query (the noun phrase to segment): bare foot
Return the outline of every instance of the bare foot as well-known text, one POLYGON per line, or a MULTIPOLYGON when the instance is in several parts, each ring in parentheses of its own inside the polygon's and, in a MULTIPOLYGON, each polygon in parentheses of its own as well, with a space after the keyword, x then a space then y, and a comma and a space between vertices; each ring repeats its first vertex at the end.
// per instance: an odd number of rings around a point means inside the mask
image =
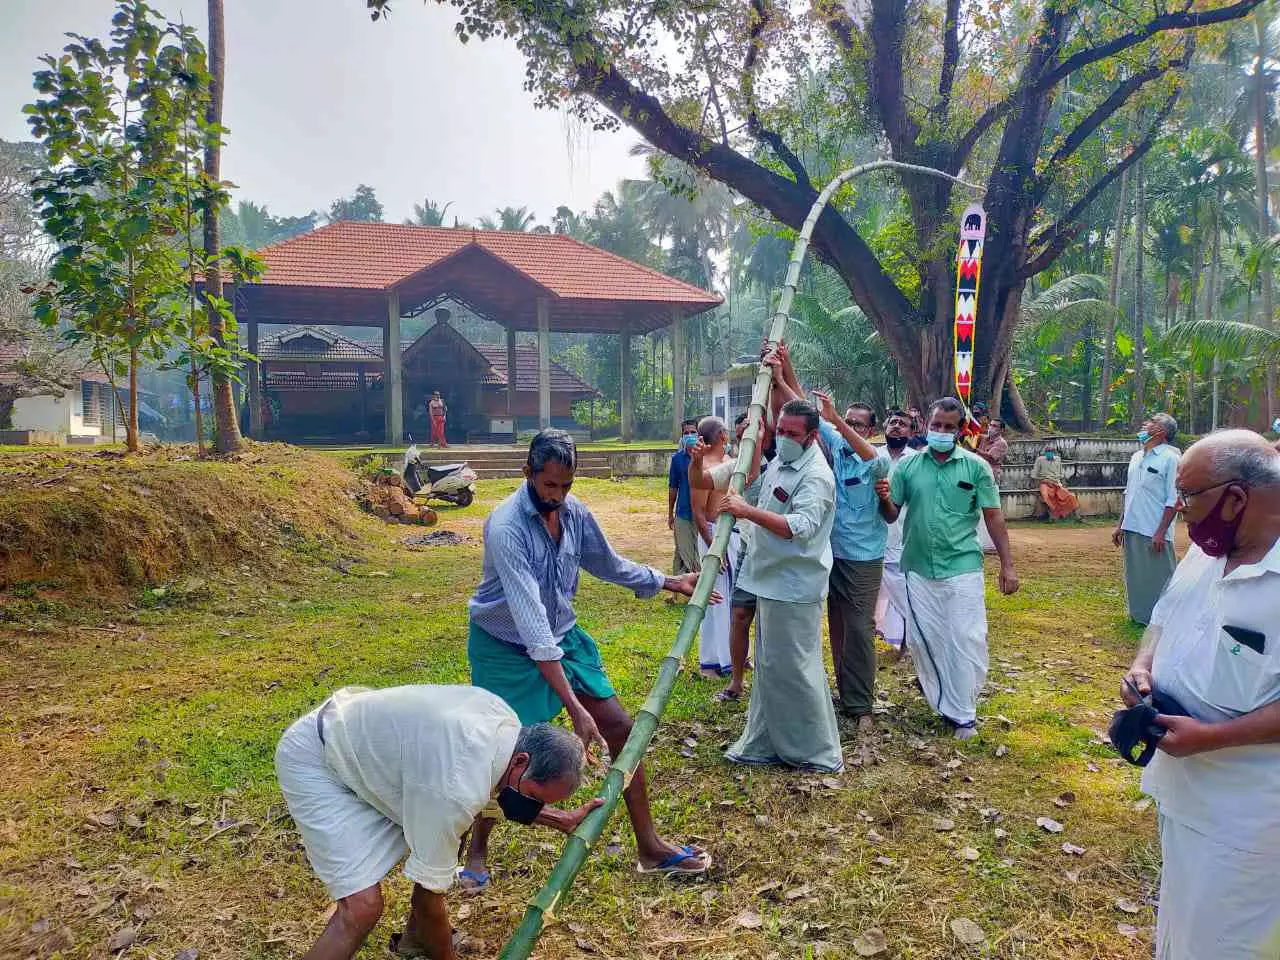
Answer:
POLYGON ((954 737, 958 740, 967 740, 976 737, 978 733, 976 726, 971 724, 966 726, 957 726, 954 731, 954 737))

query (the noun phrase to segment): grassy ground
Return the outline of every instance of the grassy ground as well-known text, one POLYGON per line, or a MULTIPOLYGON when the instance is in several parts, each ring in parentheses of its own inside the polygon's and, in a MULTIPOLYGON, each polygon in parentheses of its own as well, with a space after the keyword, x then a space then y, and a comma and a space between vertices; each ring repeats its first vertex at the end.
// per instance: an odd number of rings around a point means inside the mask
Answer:
MULTIPOLYGON (((741 728, 745 707, 718 707, 712 682, 683 678, 650 756, 658 820, 673 837, 704 841, 716 855, 715 875, 704 882, 674 884, 636 876, 630 830, 618 819, 540 944, 538 957, 676 958, 856 956, 882 933, 885 957, 1133 958, 1149 954, 1156 869, 1153 811, 1140 801, 1135 778, 1100 740, 1137 635, 1123 620, 1118 560, 1103 526, 1021 528, 1014 533, 1024 586, 1013 599, 990 596, 992 671, 981 737, 960 749, 935 726, 902 665, 882 668, 881 764, 833 779, 729 768, 721 749, 741 728), (962 918, 981 927, 984 945, 964 947, 955 935, 962 918), (1061 834, 1036 826, 1040 816, 1062 823, 1061 834)), ((321 928, 328 903, 308 869, 274 783, 270 757, 282 728, 338 685, 465 680, 465 601, 478 578, 482 517, 515 483, 493 480, 467 510, 443 510, 441 525, 477 542, 413 551, 401 542, 423 531, 362 521, 359 559, 353 564, 310 551, 272 577, 235 569, 198 594, 139 592, 131 606, 102 609, 39 607, 27 622, 0 626, 0 957, 107 957, 116 945, 126 957, 280 958, 298 955, 321 928)), ((584 578, 579 619, 596 636, 624 703, 637 706, 677 626, 680 610, 584 578)), ((494 834, 494 888, 476 901, 452 900, 456 917, 484 955, 494 955, 558 853, 556 834, 504 826, 494 834)), ((576 491, 595 508, 618 548, 659 565, 670 559, 661 480, 583 481, 576 491)), ((408 886, 399 878, 390 885, 388 915, 361 957, 378 957, 407 910, 408 886)))

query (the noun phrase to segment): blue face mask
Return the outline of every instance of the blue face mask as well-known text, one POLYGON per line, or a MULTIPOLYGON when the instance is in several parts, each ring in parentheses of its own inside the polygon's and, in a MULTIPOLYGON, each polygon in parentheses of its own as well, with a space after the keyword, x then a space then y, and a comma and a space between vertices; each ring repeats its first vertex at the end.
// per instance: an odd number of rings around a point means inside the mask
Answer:
POLYGON ((1044 451, 1044 459, 1052 461, 1055 457, 1054 451, 1044 451))
POLYGON ((927 445, 933 450, 940 452, 949 452, 954 449, 956 441, 956 435, 954 434, 930 430, 926 436, 927 445))
POLYGON ((1150 440, 1151 437, 1150 432, 1144 429, 1137 434, 1137 438, 1140 442, 1144 444, 1150 440))
POLYGON ((790 463, 798 459, 805 451, 805 447, 797 441, 789 437, 783 436, 778 436, 775 443, 778 456, 783 463, 790 463))
POLYGON ((686 449, 689 449, 696 445, 698 438, 697 434, 682 435, 681 442, 682 446, 686 449))

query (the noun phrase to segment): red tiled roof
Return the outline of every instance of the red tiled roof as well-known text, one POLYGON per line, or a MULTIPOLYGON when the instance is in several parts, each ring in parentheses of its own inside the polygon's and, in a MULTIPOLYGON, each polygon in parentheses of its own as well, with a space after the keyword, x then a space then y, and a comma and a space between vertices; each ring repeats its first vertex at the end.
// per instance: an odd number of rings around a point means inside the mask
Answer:
POLYGON ((354 362, 380 362, 382 358, 381 344, 364 343, 313 325, 297 325, 260 341, 257 352, 259 359, 265 361, 354 362), (322 346, 321 350, 314 347, 317 342, 322 346))
POLYGON ((603 300, 665 303, 706 309, 721 302, 721 298, 699 288, 564 235, 413 226, 366 222, 340 221, 261 249, 268 270, 260 285, 386 290, 475 244, 544 288, 554 297, 578 300, 603 300))
MULTIPOLYGON (((516 391, 538 392, 538 351, 536 345, 516 345, 516 391)), ((508 383, 508 374, 506 346, 502 344, 475 344, 476 348, 490 364, 491 371, 482 384, 506 387, 508 383)), ((597 393, 596 389, 553 360, 550 365, 550 388, 553 393, 572 393, 592 396, 597 393)))

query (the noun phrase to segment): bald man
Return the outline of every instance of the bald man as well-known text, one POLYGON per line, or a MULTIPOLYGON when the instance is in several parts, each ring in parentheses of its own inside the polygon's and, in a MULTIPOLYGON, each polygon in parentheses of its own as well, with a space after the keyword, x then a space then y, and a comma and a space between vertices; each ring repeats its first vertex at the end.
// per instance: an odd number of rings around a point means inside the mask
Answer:
POLYGON ((1190 447, 1177 467, 1177 504, 1192 544, 1155 608, 1143 644, 1122 685, 1122 696, 1131 705, 1153 688, 1180 704, 1189 716, 1157 716, 1166 732, 1143 777, 1143 788, 1158 801, 1163 864, 1156 948, 1157 960, 1256 960, 1280 957, 1280 888, 1275 868, 1280 859, 1280 455, 1264 437, 1245 429, 1216 432, 1190 447))

